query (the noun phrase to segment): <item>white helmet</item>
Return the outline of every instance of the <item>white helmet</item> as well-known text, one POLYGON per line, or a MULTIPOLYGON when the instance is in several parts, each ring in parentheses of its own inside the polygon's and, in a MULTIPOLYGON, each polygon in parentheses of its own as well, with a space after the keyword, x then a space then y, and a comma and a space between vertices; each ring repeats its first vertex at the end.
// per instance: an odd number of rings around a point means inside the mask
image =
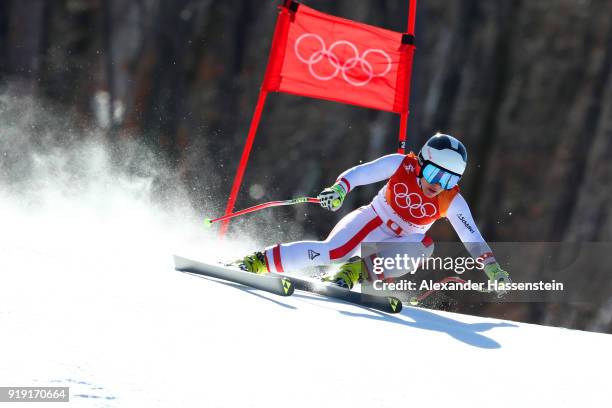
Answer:
POLYGON ((457 139, 452 136, 445 134, 437 133, 429 139, 421 149, 418 156, 421 167, 424 167, 428 162, 440 168, 461 177, 465 170, 467 163, 467 152, 465 146, 457 139))

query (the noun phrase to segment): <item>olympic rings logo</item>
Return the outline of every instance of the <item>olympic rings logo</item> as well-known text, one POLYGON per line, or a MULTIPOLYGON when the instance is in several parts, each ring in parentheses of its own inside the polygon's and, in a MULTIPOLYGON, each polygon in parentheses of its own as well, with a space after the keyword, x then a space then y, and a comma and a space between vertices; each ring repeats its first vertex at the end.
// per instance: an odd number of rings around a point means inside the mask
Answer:
POLYGON ((354 86, 359 87, 367 85, 373 78, 385 76, 392 69, 392 61, 389 55, 384 51, 380 49, 368 49, 361 56, 355 45, 349 41, 343 40, 336 41, 327 49, 324 41, 319 35, 311 33, 304 33, 295 41, 294 48, 295 55, 302 63, 306 64, 311 75, 315 78, 322 81, 327 81, 337 77, 340 72, 345 81, 354 86), (299 47, 302 41, 307 38, 314 38, 320 45, 320 49, 314 52, 307 58, 302 55, 299 51, 299 47), (367 57, 376 54, 382 56, 386 61, 386 68, 381 72, 375 72, 371 62, 367 61, 367 57), (316 72, 314 66, 321 61, 325 58, 334 69, 332 73, 328 75, 322 75, 316 72), (341 63, 339 57, 334 53, 334 49, 342 45, 349 47, 354 55, 341 63), (356 80, 348 75, 346 72, 354 68, 359 64, 361 70, 365 75, 365 80, 356 80))
POLYGON ((409 210, 411 216, 418 219, 433 216, 437 213, 437 209, 435 205, 431 203, 423 203, 421 196, 416 193, 409 193, 406 184, 402 183, 397 183, 393 185, 394 198, 395 202, 398 207, 409 210))

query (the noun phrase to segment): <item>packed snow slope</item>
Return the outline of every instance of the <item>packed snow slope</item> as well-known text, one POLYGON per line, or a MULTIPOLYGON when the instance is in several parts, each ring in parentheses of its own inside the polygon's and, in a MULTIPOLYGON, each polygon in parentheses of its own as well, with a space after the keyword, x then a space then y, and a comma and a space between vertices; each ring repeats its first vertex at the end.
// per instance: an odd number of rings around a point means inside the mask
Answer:
POLYGON ((65 176, 62 158, 34 160, 34 177, 20 189, 0 184, 0 386, 69 386, 74 407, 433 407, 610 407, 609 369, 612 365, 612 336, 517 323, 406 307, 401 314, 392 316, 298 291, 288 299, 233 284, 173 271, 172 253, 209 261, 234 257, 261 245, 252 242, 218 241, 215 235, 203 232, 200 215, 177 204, 160 209, 150 201, 151 180, 114 175, 103 152, 96 148, 81 153, 93 171, 76 180, 65 176))
POLYGON ((0 300, 0 385, 45 385, 70 386, 71 406, 130 407, 339 407, 448 406, 459 407, 514 407, 518 406, 591 407, 609 406, 609 368, 611 364, 612 336, 531 325, 406 307, 400 315, 389 315, 299 292, 287 299, 241 286, 173 271, 170 246, 161 241, 149 251, 131 251, 127 248, 97 246, 96 253, 58 252, 50 237, 48 250, 2 243, 0 300))

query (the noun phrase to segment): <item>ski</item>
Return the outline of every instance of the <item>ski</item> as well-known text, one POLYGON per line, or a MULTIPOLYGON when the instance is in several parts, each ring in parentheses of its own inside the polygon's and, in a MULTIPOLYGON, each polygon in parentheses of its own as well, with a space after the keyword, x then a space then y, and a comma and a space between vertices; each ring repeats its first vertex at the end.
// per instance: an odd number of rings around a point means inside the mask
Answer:
POLYGON ((365 294, 348 290, 328 283, 303 279, 292 276, 286 277, 276 274, 259 275, 243 271, 233 267, 206 263, 192 260, 174 255, 175 270, 183 272, 187 272, 229 281, 283 296, 290 296, 295 290, 299 290, 317 294, 331 298, 389 313, 399 313, 402 309, 402 302, 396 297, 365 294))
POLYGON ((187 272, 229 281, 272 293, 282 296, 289 296, 293 294, 294 290, 294 286, 291 279, 275 274, 260 275, 243 271, 233 267, 221 265, 210 264, 196 261, 174 255, 175 270, 183 272, 187 272))
POLYGON ((296 290, 304 291, 317 294, 336 299, 388 313, 399 313, 402 309, 402 303, 397 297, 388 296, 365 294, 353 291, 328 283, 303 279, 291 276, 291 280, 294 285, 296 290))

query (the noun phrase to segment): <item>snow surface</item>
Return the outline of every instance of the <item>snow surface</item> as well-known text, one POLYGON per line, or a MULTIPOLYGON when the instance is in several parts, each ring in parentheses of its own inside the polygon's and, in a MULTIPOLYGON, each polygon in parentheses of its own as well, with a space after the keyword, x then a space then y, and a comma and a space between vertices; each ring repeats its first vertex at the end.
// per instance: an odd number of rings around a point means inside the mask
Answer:
POLYGON ((284 298, 232 284, 173 271, 172 253, 203 260, 232 256, 254 248, 254 242, 220 242, 203 231, 199 218, 183 207, 172 211, 156 209, 147 199, 149 190, 146 180, 108 180, 103 177, 69 192, 50 181, 36 186, 36 193, 17 195, 0 191, 0 386, 70 386, 71 406, 96 407, 441 407, 612 407, 609 391, 612 336, 405 307, 401 314, 393 316, 299 292, 284 298))

